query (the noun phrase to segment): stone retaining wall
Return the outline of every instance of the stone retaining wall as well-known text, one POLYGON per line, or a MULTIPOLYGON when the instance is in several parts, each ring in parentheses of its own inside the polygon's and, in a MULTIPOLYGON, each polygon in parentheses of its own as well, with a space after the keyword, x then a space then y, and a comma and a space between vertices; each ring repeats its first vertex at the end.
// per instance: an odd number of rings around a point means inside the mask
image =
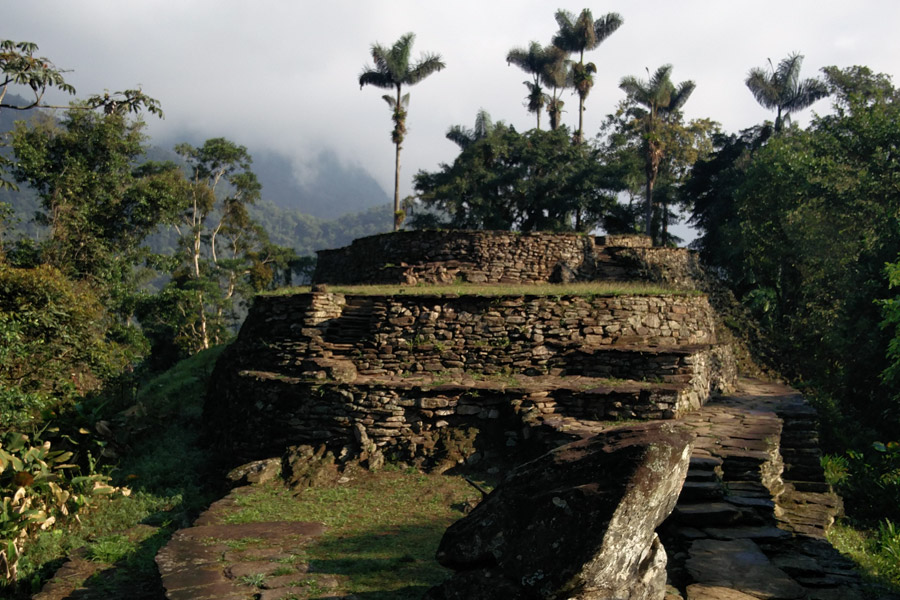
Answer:
POLYGON ((408 459, 439 460, 442 452, 433 449, 441 435, 459 436, 469 428, 490 429, 512 440, 522 435, 522 414, 549 416, 558 413, 585 419, 669 419, 700 407, 710 395, 729 390, 736 375, 729 348, 716 346, 712 313, 704 295, 596 297, 365 296, 315 292, 301 295, 258 297, 236 341, 217 362, 203 417, 234 450, 327 442, 341 447, 352 440, 354 427, 364 427, 371 441, 408 459))
POLYGON ((456 281, 475 283, 532 283, 603 280, 640 280, 665 283, 686 288, 696 288, 694 278, 698 272, 694 253, 684 248, 652 248, 647 236, 633 235, 597 236, 569 233, 520 233, 500 231, 447 230, 443 231, 404 231, 361 238, 344 248, 319 251, 317 265, 313 279, 314 283, 348 284, 393 284, 450 283, 456 281))
POLYGON ((507 371, 536 375, 589 374, 596 376, 651 379, 690 373, 692 367, 681 359, 654 354, 664 350, 716 343, 712 312, 705 296, 546 297, 542 296, 499 297, 359 296, 318 292, 288 296, 258 298, 241 332, 239 342, 256 340, 262 347, 251 351, 255 356, 277 354, 265 368, 287 369, 295 374, 304 370, 301 358, 342 356, 349 359, 362 374, 396 374, 464 370, 491 374, 507 371), (590 366, 585 355, 591 348, 615 347, 628 350, 605 356, 591 352, 590 366), (632 368, 638 375, 626 375, 632 368))
POLYGON ((499 456, 539 436, 542 418, 558 415, 583 419, 600 420, 673 418, 697 407, 691 390, 680 386, 660 384, 636 384, 614 387, 585 387, 578 380, 564 385, 534 384, 506 385, 498 381, 471 381, 466 384, 422 385, 402 382, 358 383, 314 382, 262 372, 245 371, 227 381, 227 393, 220 394, 214 406, 207 404, 204 417, 221 444, 243 460, 276 454, 291 444, 326 445, 337 457, 356 456, 369 441, 385 456, 433 468, 447 459, 450 467, 480 451, 499 456))

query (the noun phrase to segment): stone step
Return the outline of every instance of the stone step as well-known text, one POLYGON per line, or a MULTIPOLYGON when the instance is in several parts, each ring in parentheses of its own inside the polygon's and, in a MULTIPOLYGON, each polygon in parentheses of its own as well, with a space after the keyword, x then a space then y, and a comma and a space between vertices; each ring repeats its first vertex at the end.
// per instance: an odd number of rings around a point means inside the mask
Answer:
POLYGON ((772 495, 770 490, 761 483, 757 481, 727 481, 725 486, 729 494, 753 498, 770 498, 772 495))
POLYGON ((720 540, 749 539, 755 540, 760 543, 770 543, 790 538, 792 537, 791 533, 774 526, 734 526, 722 528, 708 527, 700 529, 707 537, 720 540))
MULTIPOLYGON (((691 578, 697 583, 688 587, 688 598, 692 598, 691 589, 695 585, 715 586, 738 591, 743 595, 731 597, 742 598, 745 593, 748 598, 798 599, 807 597, 806 592, 798 583, 771 562, 752 539, 734 539, 730 540, 697 540, 691 543, 686 566, 691 578)), ((729 596, 717 596, 722 599, 729 596)), ((702 596, 693 595, 694 599, 702 596)))
POLYGON ((721 485, 718 481, 685 481, 678 500, 679 503, 685 503, 721 500, 724 496, 724 491, 721 485))
POLYGON ((689 469, 686 476, 686 481, 705 482, 714 482, 718 483, 719 481, 718 475, 713 470, 699 469, 689 469))
POLYGON ((723 463, 722 459, 718 457, 708 456, 699 456, 695 454, 691 456, 689 463, 689 469, 705 469, 712 470, 722 465, 723 463))
POLYGON ((674 521, 680 524, 699 527, 720 526, 734 525, 740 521, 744 514, 741 510, 732 504, 724 502, 703 502, 703 503, 678 504, 672 513, 674 521))

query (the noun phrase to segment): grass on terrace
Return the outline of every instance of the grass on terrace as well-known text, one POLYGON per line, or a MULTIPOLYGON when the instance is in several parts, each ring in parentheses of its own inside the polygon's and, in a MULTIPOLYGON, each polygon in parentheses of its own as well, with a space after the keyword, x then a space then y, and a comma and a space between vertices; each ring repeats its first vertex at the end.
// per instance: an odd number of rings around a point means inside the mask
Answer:
MULTIPOLYGON (((579 282, 564 284, 475 284, 470 283, 434 284, 409 286, 399 285, 328 285, 327 290, 334 293, 365 296, 386 296, 409 295, 434 296, 479 296, 488 297, 511 296, 538 296, 559 297, 570 296, 593 297, 678 295, 685 296, 700 295, 698 291, 680 290, 663 285, 638 282, 579 282)), ((299 286, 279 289, 265 294, 280 296, 311 292, 310 286, 299 286)))
POLYGON ((236 498, 235 511, 225 518, 225 523, 244 523, 278 521, 308 521, 325 523, 326 533, 311 543, 297 559, 309 564, 310 570, 300 584, 310 593, 294 595, 298 598, 365 598, 369 600, 416 600, 429 588, 442 582, 451 572, 436 563, 435 555, 440 539, 448 526, 463 516, 462 506, 477 499, 480 495, 459 476, 426 475, 411 469, 405 471, 390 463, 383 471, 372 473, 363 471, 353 474, 347 483, 307 489, 298 495, 277 481, 253 488, 251 492, 236 498), (325 594, 324 579, 336 586, 325 594))

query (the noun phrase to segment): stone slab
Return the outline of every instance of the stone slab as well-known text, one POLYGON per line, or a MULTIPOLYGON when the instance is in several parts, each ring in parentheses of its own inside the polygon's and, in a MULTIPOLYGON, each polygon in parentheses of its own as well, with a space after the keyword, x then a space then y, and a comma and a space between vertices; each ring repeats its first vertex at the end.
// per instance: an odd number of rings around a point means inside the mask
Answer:
POLYGON ((748 539, 726 541, 714 540, 698 540, 691 543, 686 568, 695 582, 708 585, 733 589, 763 600, 791 600, 804 598, 807 591, 782 570, 773 565, 754 542, 748 539))

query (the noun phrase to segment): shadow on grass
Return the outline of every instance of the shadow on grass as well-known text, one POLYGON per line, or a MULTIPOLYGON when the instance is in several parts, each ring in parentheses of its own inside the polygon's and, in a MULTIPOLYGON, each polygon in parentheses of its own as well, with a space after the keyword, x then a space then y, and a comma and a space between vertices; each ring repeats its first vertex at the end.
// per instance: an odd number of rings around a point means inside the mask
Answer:
MULTIPOLYGON (((392 527, 388 529, 347 535, 324 536, 308 548, 310 575, 336 576, 342 580, 347 593, 352 593, 355 598, 370 600, 390 599, 409 600, 421 598, 427 589, 442 582, 451 572, 438 564, 434 557, 447 523, 441 520, 392 527)), ((326 594, 310 597, 320 599, 340 597, 326 594)))
MULTIPOLYGON (((431 586, 409 586, 409 587, 387 591, 359 592, 353 593, 352 596, 355 600, 421 600, 425 593, 431 586)), ((311 596, 309 600, 345 600, 347 596, 341 595, 328 595, 324 596, 311 596)))
POLYGON ((171 529, 157 529, 155 533, 144 539, 130 552, 112 564, 90 561, 84 555, 90 553, 84 551, 74 553, 74 557, 43 587, 44 593, 40 598, 50 600, 105 600, 116 599, 143 600, 165 600, 165 595, 154 559, 159 549, 167 543, 173 532, 171 529))

